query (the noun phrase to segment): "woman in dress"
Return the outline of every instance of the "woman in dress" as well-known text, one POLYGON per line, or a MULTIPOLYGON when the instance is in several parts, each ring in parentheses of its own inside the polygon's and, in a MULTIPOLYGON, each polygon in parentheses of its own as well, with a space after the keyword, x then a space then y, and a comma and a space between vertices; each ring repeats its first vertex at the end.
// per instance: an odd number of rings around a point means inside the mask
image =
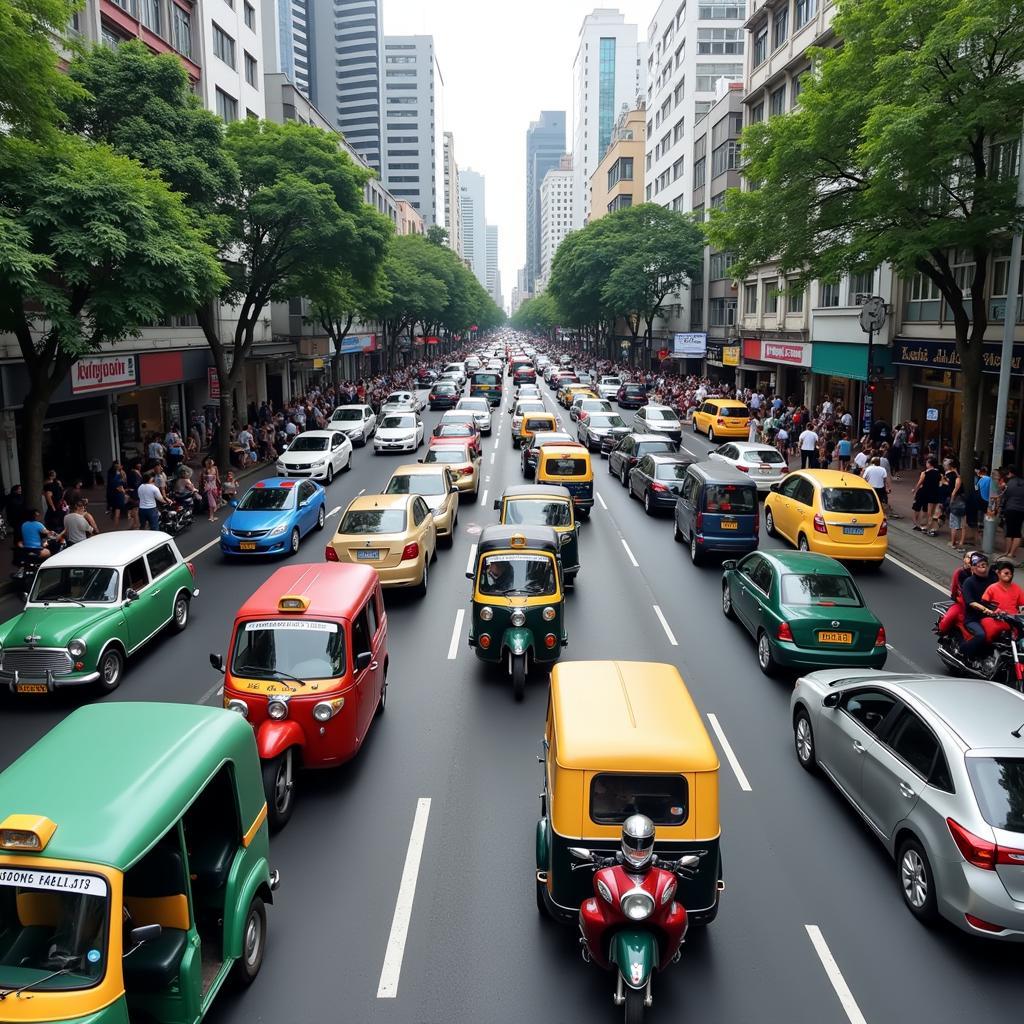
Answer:
POLYGON ((938 467, 938 462, 935 456, 929 455, 926 460, 925 468, 921 473, 915 487, 913 504, 914 522, 913 529, 934 536, 938 535, 935 527, 938 522, 937 510, 940 506, 941 500, 942 475, 938 467))
POLYGON ((200 484, 202 492, 206 499, 208 510, 208 521, 213 522, 217 521, 216 512, 219 507, 221 495, 221 483, 218 469, 212 458, 208 456, 204 459, 201 473, 200 484))

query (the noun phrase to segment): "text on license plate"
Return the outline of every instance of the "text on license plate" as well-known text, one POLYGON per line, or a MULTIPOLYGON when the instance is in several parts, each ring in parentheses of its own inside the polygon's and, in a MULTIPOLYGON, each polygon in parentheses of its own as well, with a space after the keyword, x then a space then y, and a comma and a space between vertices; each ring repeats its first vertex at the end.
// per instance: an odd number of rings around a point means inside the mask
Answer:
POLYGON ((723 530, 738 530, 738 522, 734 520, 722 520, 720 525, 723 530))
POLYGON ((379 549, 364 549, 357 551, 357 560, 377 560, 379 557, 379 549))
POLYGON ((762 474, 771 474, 773 471, 771 466, 761 466, 758 471, 762 474))
POLYGON ((254 551, 257 547, 256 543, 252 542, 240 542, 239 546, 240 550, 247 551, 254 551))
POLYGON ((838 644, 851 644, 853 639, 851 632, 839 631, 819 631, 818 636, 819 643, 838 644))
POLYGON ((19 693, 46 694, 48 691, 46 684, 26 683, 18 683, 15 690, 19 693))
POLYGON ((854 526, 844 526, 843 531, 844 535, 860 536, 864 534, 864 527, 854 526))

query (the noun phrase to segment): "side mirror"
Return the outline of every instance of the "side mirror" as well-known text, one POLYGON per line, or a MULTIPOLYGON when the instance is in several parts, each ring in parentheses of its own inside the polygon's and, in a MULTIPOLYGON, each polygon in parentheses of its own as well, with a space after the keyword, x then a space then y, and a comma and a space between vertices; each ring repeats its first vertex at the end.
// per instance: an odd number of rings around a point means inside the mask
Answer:
POLYGON ((678 863, 680 867, 691 869, 699 866, 700 862, 700 857, 692 854, 681 857, 678 863))
POLYGON ((212 667, 223 674, 225 671, 224 655, 217 653, 211 653, 209 656, 209 660, 212 667))
POLYGON ((130 603, 138 600, 140 597, 139 593, 133 588, 129 587, 125 592, 125 600, 130 603))
POLYGON ((238 504, 238 500, 236 499, 232 499, 229 503, 229 505, 232 509, 237 508, 238 504))
POLYGON ((770 491, 778 493, 779 489, 779 483, 775 482, 770 485, 770 491))
POLYGON ((568 850, 569 855, 573 858, 580 861, 588 861, 592 860, 592 853, 588 848, 578 847, 570 847, 568 850))
POLYGON ((822 701, 822 706, 833 709, 839 706, 842 694, 833 691, 825 696, 822 701))
POLYGON ((162 933, 162 926, 159 924, 150 924, 137 927, 131 930, 129 938, 132 947, 136 947, 148 942, 153 941, 161 937, 162 933))
POLYGON ((424 458, 419 458, 417 461, 417 462, 422 464, 425 461, 424 458))
POLYGON ((471 580, 475 580, 475 572, 471 570, 467 570, 465 575, 467 579, 471 580))
POLYGON ((493 508, 496 512, 500 510, 500 503, 501 505, 500 499, 495 499, 493 504, 493 508))
POLYGON ((459 488, 456 484, 452 484, 450 488, 450 493, 458 493, 459 488))
POLYGON ((732 559, 723 561, 722 566, 723 570, 734 570, 737 565, 737 561, 732 559))
POLYGON ((357 654, 355 658, 355 669, 358 673, 369 667, 373 659, 373 655, 371 651, 362 651, 357 654))

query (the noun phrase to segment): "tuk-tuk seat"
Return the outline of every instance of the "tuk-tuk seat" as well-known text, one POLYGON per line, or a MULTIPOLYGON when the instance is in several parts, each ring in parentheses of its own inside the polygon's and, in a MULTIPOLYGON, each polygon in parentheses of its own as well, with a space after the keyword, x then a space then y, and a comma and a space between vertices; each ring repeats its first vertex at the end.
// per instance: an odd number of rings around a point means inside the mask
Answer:
POLYGON ((226 886, 231 867, 238 848, 238 842, 224 836, 212 835, 203 837, 189 853, 189 864, 194 894, 197 899, 217 892, 226 886))
POLYGON ((123 964, 125 986, 128 993, 159 992, 168 989, 178 981, 181 962, 187 948, 187 932, 177 929, 164 928, 159 938, 147 942, 125 957, 123 964))

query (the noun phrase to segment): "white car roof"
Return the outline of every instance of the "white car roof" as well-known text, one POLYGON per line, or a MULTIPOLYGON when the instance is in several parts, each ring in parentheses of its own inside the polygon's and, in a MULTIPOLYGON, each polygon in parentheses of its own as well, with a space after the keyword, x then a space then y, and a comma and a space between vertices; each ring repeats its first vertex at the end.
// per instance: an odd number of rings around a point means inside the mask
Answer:
POLYGON ((362 404, 348 404, 335 407, 332 413, 332 417, 337 413, 343 410, 358 410, 364 413, 369 407, 362 404))
POLYGON ((408 400, 413 398, 412 393, 404 391, 394 392, 389 395, 385 401, 385 403, 394 400, 408 400))
POLYGON ((170 543, 177 554, 177 548, 171 535, 158 531, 127 531, 99 534, 69 547, 48 559, 44 563, 46 567, 101 566, 116 568, 123 566, 164 543, 170 543))
POLYGON ((728 442, 740 452, 755 451, 778 451, 775 447, 771 445, 759 442, 745 442, 735 441, 733 442, 728 442))
POLYGON ((674 417, 677 415, 674 409, 666 405, 661 404, 650 403, 645 407, 647 411, 655 410, 660 411, 665 411, 671 413, 674 417))
POLYGON ((296 439, 302 437, 318 439, 330 439, 340 431, 335 430, 325 429, 323 430, 312 430, 306 431, 300 434, 296 435, 296 439))

